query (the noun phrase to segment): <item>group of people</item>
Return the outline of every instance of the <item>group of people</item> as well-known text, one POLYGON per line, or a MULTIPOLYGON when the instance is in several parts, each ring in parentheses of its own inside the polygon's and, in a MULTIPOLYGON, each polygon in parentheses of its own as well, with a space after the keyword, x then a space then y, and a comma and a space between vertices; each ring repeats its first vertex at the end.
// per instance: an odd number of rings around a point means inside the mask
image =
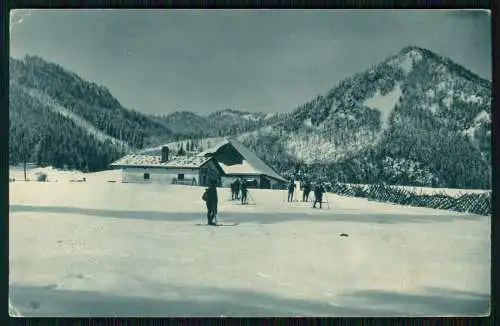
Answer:
MULTIPOLYGON (((216 225, 216 221, 218 201, 218 196, 216 187, 217 185, 216 181, 212 181, 209 187, 205 191, 202 196, 202 200, 206 202, 208 225, 216 225)), ((313 186, 309 180, 308 180, 303 183, 303 193, 302 202, 309 202, 309 195, 312 189, 315 197, 314 199, 313 208, 316 208, 316 204, 319 203, 319 208, 322 209, 323 195, 326 191, 325 188, 321 182, 316 182, 313 186)), ((230 185, 232 197, 232 200, 240 199, 240 192, 241 194, 241 200, 242 204, 246 204, 247 202, 248 191, 247 182, 244 180, 237 179, 230 185)), ((290 180, 288 187, 288 202, 293 201, 294 194, 296 187, 295 180, 290 180)))
MULTIPOLYGON (((309 180, 306 180, 303 184, 302 188, 303 192, 302 201, 307 203, 309 200, 309 195, 312 189, 315 197, 314 199, 313 208, 316 208, 316 204, 319 203, 320 209, 322 208, 323 195, 326 191, 325 188, 321 182, 316 182, 313 189, 313 186, 309 180)), ((296 184, 293 179, 289 181, 288 187, 288 202, 292 202, 294 197, 294 193, 296 188, 296 184)))
POLYGON ((244 179, 240 180, 239 178, 230 184, 232 199, 233 200, 239 200, 240 198, 240 191, 241 193, 241 201, 242 205, 247 203, 248 191, 248 186, 246 180, 244 179))

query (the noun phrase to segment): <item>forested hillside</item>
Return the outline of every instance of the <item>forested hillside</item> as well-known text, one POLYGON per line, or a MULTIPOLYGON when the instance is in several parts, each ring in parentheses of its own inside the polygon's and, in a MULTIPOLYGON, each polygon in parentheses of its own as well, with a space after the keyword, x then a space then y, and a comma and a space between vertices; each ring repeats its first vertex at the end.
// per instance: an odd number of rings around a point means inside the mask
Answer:
POLYGON ((11 84, 9 102, 9 163, 14 164, 28 162, 33 162, 41 166, 51 165, 57 168, 67 167, 87 171, 96 171, 108 166, 109 162, 119 158, 124 152, 109 139, 101 140, 91 135, 73 121, 56 112, 48 105, 31 96, 19 85, 11 84))
POLYGON ((125 152, 142 150, 146 153, 157 153, 161 145, 178 141, 176 150, 184 149, 193 152, 210 144, 201 140, 226 136, 236 137, 264 160, 287 176, 308 177, 351 183, 374 183, 461 188, 491 188, 491 82, 482 79, 461 66, 428 50, 416 47, 407 47, 377 65, 342 81, 325 94, 319 95, 288 113, 252 113, 227 109, 204 115, 188 112, 175 112, 161 116, 146 115, 123 107, 106 88, 83 80, 75 74, 35 56, 27 56, 23 61, 10 59, 10 159, 14 163, 29 159, 39 163, 57 166, 66 165, 84 170, 102 169, 125 152))
POLYGON ((11 141, 9 154, 12 165, 26 160, 57 167, 66 166, 82 170, 95 170, 108 168, 108 164, 124 153, 138 150, 171 141, 221 135, 233 135, 245 130, 250 130, 274 121, 270 115, 245 113, 234 110, 223 110, 204 117, 190 112, 175 112, 162 116, 152 116, 125 108, 111 94, 107 88, 85 80, 56 64, 48 62, 37 56, 27 56, 22 60, 11 58, 9 68, 10 78, 9 115, 11 141))
POLYGON ((480 78, 459 65, 428 50, 414 47, 407 47, 397 54, 364 72, 342 81, 325 95, 321 95, 297 108, 283 121, 258 133, 238 137, 248 146, 257 152, 285 174, 304 173, 318 177, 353 183, 380 183, 467 188, 491 188, 491 143, 490 121, 491 83, 480 78))
MULTIPOLYGON (((10 132, 10 159, 13 164, 19 163, 28 155, 21 155, 21 152, 30 152, 31 156, 35 155, 37 162, 58 167, 65 165, 83 170, 88 169, 92 171, 105 168, 123 152, 173 139, 174 135, 167 127, 145 115, 125 108, 114 98, 106 88, 87 81, 55 64, 47 62, 37 56, 26 56, 23 61, 10 58, 9 112, 10 132)), ((27 160, 36 159, 28 156, 27 160)))
POLYGON ((259 112, 255 113, 246 112, 232 109, 226 109, 211 113, 207 115, 202 115, 187 111, 179 111, 164 115, 154 116, 155 119, 163 124, 178 135, 176 141, 184 138, 193 139, 197 139, 209 137, 214 137, 231 136, 250 131, 273 124, 283 119, 287 115, 284 113, 276 113, 272 114, 259 112))

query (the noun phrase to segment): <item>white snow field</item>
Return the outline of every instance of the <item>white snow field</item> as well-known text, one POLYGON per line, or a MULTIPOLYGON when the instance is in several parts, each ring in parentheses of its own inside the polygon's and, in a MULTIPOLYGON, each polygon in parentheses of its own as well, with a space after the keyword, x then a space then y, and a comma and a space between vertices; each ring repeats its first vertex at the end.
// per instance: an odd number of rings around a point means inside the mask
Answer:
MULTIPOLYGON (((206 223, 201 198, 203 188, 174 185, 109 183, 110 178, 120 179, 116 171, 86 175, 87 182, 11 182, 9 227, 10 275, 9 297, 12 304, 10 311, 23 316, 371 316, 461 316, 488 315, 490 307, 490 217, 422 208, 403 207, 328 194, 329 204, 320 209, 311 209, 311 203, 284 202, 284 191, 250 190, 251 199, 257 204, 243 206, 229 200, 229 190, 219 188, 219 222, 240 224, 233 226, 212 227, 196 223, 206 223)), ((49 180, 57 179, 54 173, 49 172, 49 180)))

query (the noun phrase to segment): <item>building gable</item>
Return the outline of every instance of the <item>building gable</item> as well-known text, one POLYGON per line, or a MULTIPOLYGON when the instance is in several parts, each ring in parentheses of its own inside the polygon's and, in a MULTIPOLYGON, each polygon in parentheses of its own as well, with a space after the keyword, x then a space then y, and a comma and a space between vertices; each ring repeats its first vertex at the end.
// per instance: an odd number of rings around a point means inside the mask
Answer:
POLYGON ((124 157, 113 163, 111 166, 125 168, 160 168, 168 170, 187 169, 200 169, 210 163, 212 170, 216 169, 220 176, 238 175, 242 176, 247 175, 262 175, 280 182, 287 182, 273 168, 269 166, 250 150, 234 139, 225 139, 224 141, 209 149, 195 156, 172 157, 169 161, 162 161, 161 156, 141 155, 131 154, 124 157))
POLYGON ((285 182, 286 180, 282 177, 273 169, 265 163, 246 147, 240 143, 233 139, 226 139, 225 141, 206 151, 200 154, 206 157, 214 157, 217 161, 226 175, 232 174, 237 175, 266 175, 274 179, 285 182))

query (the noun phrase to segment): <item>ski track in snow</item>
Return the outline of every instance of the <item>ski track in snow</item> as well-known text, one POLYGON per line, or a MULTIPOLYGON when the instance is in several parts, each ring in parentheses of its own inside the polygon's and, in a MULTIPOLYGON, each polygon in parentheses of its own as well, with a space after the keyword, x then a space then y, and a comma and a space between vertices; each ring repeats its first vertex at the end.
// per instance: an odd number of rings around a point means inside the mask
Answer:
MULTIPOLYGON (((285 202, 285 191, 251 189, 250 193, 257 205, 241 206, 229 201, 229 189, 219 188, 219 220, 224 223, 238 222, 238 226, 223 228, 198 227, 194 224, 206 221, 201 195, 204 188, 172 185, 107 183, 110 178, 119 179, 119 170, 85 174, 87 182, 10 182, 9 248, 10 280, 9 295, 12 305, 24 316, 335 316, 394 316, 486 314, 489 308, 490 276, 490 217, 432 209, 401 206, 327 194, 330 209, 312 210, 311 203, 285 202)), ((48 177, 59 178, 58 171, 51 170, 48 177)))

